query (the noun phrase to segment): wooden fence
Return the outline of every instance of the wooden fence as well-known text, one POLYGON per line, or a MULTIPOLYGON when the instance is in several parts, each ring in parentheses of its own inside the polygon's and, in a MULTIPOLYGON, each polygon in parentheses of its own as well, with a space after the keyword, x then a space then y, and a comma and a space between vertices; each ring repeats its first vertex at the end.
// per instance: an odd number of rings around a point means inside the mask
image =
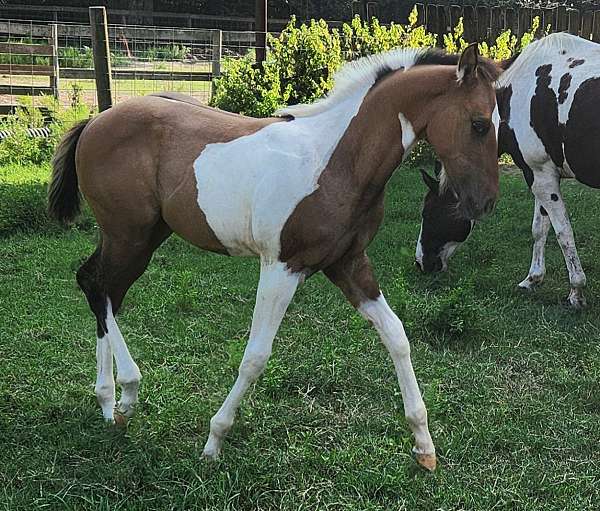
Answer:
POLYGON ((428 4, 417 4, 419 23, 425 25, 430 32, 441 34, 448 33, 457 23, 462 16, 464 24, 464 38, 469 41, 484 41, 493 42, 500 33, 509 28, 513 34, 521 35, 530 29, 534 17, 540 17, 540 33, 549 26, 552 32, 566 31, 594 41, 600 42, 600 6, 590 9, 573 9, 562 6, 551 8, 522 8, 516 9, 499 7, 443 5, 428 4))

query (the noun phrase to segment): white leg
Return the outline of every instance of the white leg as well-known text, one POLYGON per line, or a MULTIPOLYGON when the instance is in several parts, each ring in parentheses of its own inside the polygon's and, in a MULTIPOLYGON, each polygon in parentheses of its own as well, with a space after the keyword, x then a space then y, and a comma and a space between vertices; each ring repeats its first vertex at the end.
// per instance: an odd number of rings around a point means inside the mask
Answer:
POLYGON ((557 174, 546 170, 541 172, 534 172, 534 179, 532 190, 536 197, 547 211, 563 254, 569 275, 571 289, 568 299, 569 304, 575 308, 580 308, 586 305, 583 290, 586 284, 586 277, 583 271, 576 247, 573 232, 559 186, 559 178, 557 174))
POLYGON ((419 463, 430 470, 434 470, 436 465, 435 448, 428 428, 427 411, 421 395, 410 359, 410 346, 401 321, 389 307, 382 293, 377 299, 364 302, 358 307, 359 312, 375 326, 393 361, 402 395, 406 419, 414 435, 416 444, 414 450, 419 463))
POLYGON ((234 385, 218 412, 213 416, 210 422, 210 433, 204 449, 203 456, 210 459, 216 459, 220 452, 223 440, 233 424, 236 412, 247 390, 258 378, 263 371, 271 354, 273 341, 286 310, 296 290, 301 278, 301 274, 291 274, 283 263, 267 263, 261 260, 261 269, 256 301, 249 340, 239 369, 239 373, 234 385))
POLYGON ((97 376, 95 390, 98 402, 101 407, 104 419, 111 422, 114 420, 113 413, 115 405, 115 384, 113 372, 113 355, 108 336, 104 335, 103 337, 97 339, 96 355, 97 361, 97 376))
POLYGON ((106 325, 108 330, 107 336, 115 358, 117 369, 117 382, 121 388, 121 398, 115 409, 115 421, 122 424, 126 423, 127 419, 133 416, 135 412, 135 406, 138 401, 138 393, 141 377, 140 370, 130 354, 127 346, 117 324, 113 314, 110 300, 108 300, 106 325))
POLYGON ((532 260, 529 272, 527 278, 522 281, 518 286, 524 289, 532 290, 543 281, 546 272, 545 265, 545 246, 550 225, 550 220, 547 213, 539 200, 536 196, 532 226, 533 248, 532 260))

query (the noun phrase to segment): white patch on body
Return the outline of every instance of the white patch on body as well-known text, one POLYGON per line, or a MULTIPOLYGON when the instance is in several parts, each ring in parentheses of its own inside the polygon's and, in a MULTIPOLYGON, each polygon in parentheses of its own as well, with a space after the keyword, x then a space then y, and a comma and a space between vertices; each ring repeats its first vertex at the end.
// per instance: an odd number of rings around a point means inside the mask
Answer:
POLYGON ((358 60, 345 66, 336 76, 336 85, 329 96, 311 105, 298 105, 284 109, 278 114, 295 116, 294 121, 271 124, 253 134, 225 143, 208 144, 194 163, 198 194, 197 199, 209 225, 223 246, 233 255, 261 255, 276 261, 280 251, 280 236, 286 221, 300 201, 318 189, 318 180, 352 120, 356 116, 365 97, 384 66, 395 69, 411 67, 423 50, 398 50, 358 60))
POLYGON ((497 102, 496 102, 492 115, 492 122, 495 129, 496 139, 497 143, 499 139, 499 138, 500 116, 497 102))
POLYGON ((276 260, 280 250, 280 235, 286 221, 300 201, 318 188, 318 179, 353 118, 358 112, 371 83, 327 111, 313 117, 299 118, 289 122, 274 123, 253 134, 225 143, 208 144, 194 164, 198 193, 198 203, 215 235, 232 255, 264 255, 276 260))
POLYGON ((401 131, 403 151, 403 155, 402 160, 404 161, 410 153, 411 150, 417 138, 412 124, 406 116, 401 112, 398 115, 401 126, 401 131))
POLYGON ((381 294, 376 299, 363 302, 358 309, 362 316, 373 324, 377 330, 383 343, 388 351, 393 361, 402 395, 406 419, 415 437, 416 446, 414 450, 419 454, 435 454, 435 449, 427 426, 427 412, 419 389, 410 358, 410 346, 402 323, 386 302, 385 297, 381 294))

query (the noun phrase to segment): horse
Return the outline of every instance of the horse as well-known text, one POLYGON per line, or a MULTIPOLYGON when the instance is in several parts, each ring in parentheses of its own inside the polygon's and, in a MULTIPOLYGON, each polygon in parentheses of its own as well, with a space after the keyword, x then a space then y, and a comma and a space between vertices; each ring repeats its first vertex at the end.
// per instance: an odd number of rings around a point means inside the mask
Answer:
MULTIPOLYGON (((597 141, 600 137, 600 117, 596 103, 600 93, 600 48, 597 44, 567 33, 558 33, 549 35, 532 43, 515 59, 500 66, 508 68, 499 78, 496 92, 501 121, 498 136, 499 154, 508 153, 521 171, 535 199, 532 227, 533 241, 532 261, 527 277, 517 285, 524 290, 532 290, 541 284, 546 273, 544 251, 549 228, 552 224, 568 270, 570 287, 567 304, 576 310, 586 306, 583 290, 586 284, 586 278, 577 251, 570 221, 560 190, 560 179, 574 179, 593 188, 600 188, 600 152, 597 141)), ((423 172, 423 179, 428 189, 424 202, 421 230, 417 244, 416 255, 417 265, 425 272, 446 270, 449 259, 459 245, 467 239, 476 222, 457 215, 458 198, 434 178, 423 172)))
POLYGON ((49 213, 67 226, 79 212, 82 193, 97 220, 101 235, 97 248, 75 275, 97 321, 97 376, 95 390, 105 420, 125 425, 135 412, 141 376, 114 318, 128 289, 145 270, 153 253, 173 232, 199 248, 229 256, 252 256, 260 258, 260 273, 250 334, 234 386, 212 419, 203 457, 217 459, 244 394, 263 372, 271 353, 273 340, 294 293, 304 280, 320 270, 377 330, 395 365, 407 420, 415 439, 414 454, 419 465, 433 471, 436 465, 435 449, 428 427, 427 413, 410 359, 410 346, 401 322, 386 302, 365 251, 382 223, 385 185, 417 139, 428 139, 447 169, 448 177, 461 199, 460 209, 465 216, 477 219, 490 212, 498 196, 497 143, 492 119, 497 110, 493 84, 500 72, 494 63, 479 56, 476 46, 470 46, 458 57, 433 50, 397 50, 360 59, 344 66, 336 75, 332 93, 313 104, 289 106, 272 117, 257 119, 196 105, 171 94, 130 99, 72 127, 56 149, 49 192, 49 213), (112 355, 116 362, 121 399, 116 403, 112 355))

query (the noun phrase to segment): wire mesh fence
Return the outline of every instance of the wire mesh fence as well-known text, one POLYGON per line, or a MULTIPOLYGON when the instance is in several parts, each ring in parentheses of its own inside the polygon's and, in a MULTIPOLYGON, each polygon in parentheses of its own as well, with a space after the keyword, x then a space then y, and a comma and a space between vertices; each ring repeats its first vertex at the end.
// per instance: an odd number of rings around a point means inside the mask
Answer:
MULTIPOLYGON (((109 25, 108 31, 112 70, 113 101, 116 103, 130 97, 161 91, 174 91, 189 94, 204 103, 209 101, 212 90, 212 81, 229 59, 239 58, 255 51, 257 36, 255 32, 227 32, 211 29, 170 28, 133 25, 109 25)), ((4 112, 21 103, 44 107, 53 95, 63 107, 81 102, 93 108, 97 107, 90 25, 86 24, 58 23, 0 19, 0 107, 4 112)))

